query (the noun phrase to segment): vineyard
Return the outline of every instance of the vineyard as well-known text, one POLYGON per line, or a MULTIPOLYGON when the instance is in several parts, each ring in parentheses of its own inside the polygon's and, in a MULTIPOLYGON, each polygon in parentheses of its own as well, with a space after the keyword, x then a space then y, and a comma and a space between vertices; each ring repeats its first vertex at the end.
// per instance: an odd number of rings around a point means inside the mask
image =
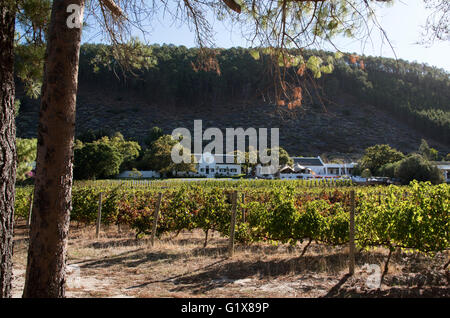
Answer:
MULTIPOLYGON (((229 181, 220 180, 212 181, 201 180, 189 182, 169 181, 101 181, 76 183, 73 189, 73 208, 70 220, 83 224, 92 224, 96 222, 101 197, 101 223, 105 225, 126 225, 135 231, 136 239, 151 234, 156 206, 160 209, 156 236, 160 238, 164 234, 175 236, 184 231, 203 230, 205 247, 208 242, 208 233, 215 231, 225 237, 229 236, 233 203, 233 192, 237 191, 235 238, 240 244, 251 244, 257 242, 287 243, 292 245, 305 241, 333 246, 347 244, 349 240, 349 217, 351 208, 355 214, 355 242, 358 249, 377 247, 410 249, 429 254, 450 249, 450 187, 445 184, 434 186, 430 184, 414 182, 407 186, 371 187, 355 187, 348 183, 321 183, 317 181, 247 181, 243 180, 229 181), (159 205, 159 192, 163 196, 159 205)), ((16 190, 16 217, 28 219, 32 187, 23 187, 16 190)))

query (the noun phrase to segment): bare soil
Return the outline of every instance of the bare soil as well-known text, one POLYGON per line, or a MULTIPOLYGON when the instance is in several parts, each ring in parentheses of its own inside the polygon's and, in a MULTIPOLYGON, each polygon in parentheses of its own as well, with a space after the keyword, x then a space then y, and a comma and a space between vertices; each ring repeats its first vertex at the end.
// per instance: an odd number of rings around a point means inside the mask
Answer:
MULTIPOLYGON (((356 259, 356 270, 353 276, 348 275, 348 256, 346 247, 333 247, 312 243, 304 255, 300 256, 307 242, 295 246, 264 244, 254 244, 249 246, 237 245, 234 256, 230 258, 227 252, 228 240, 214 233, 207 246, 203 248, 204 235, 201 231, 181 233, 176 237, 163 237, 152 246, 149 239, 136 240, 133 232, 122 228, 120 234, 116 226, 104 228, 99 239, 95 239, 95 226, 78 226, 74 224, 71 229, 68 253, 67 297, 307 297, 450 297, 450 276, 449 269, 444 267, 449 261, 449 251, 431 257, 407 251, 397 251, 392 255, 387 272, 379 284, 388 254, 387 250, 381 248, 359 252, 356 259)), ((13 297, 21 297, 24 283, 28 242, 28 232, 23 221, 17 223, 15 234, 13 297)))

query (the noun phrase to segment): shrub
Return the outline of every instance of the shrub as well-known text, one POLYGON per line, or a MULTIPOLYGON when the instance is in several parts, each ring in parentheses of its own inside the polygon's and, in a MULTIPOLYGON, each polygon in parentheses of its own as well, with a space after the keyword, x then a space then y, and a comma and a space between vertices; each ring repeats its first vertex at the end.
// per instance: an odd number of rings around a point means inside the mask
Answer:
POLYGON ((396 163, 389 163, 384 165, 379 169, 377 171, 377 175, 385 177, 395 178, 395 172, 398 166, 399 166, 399 162, 394 162, 396 163))
POLYGON ((444 182, 444 178, 442 172, 434 165, 418 154, 414 154, 400 161, 395 171, 395 176, 400 179, 402 183, 407 184, 414 180, 421 181, 429 181, 434 184, 438 184, 444 182))
POLYGON ((78 179, 95 179, 113 176, 119 173, 119 168, 123 160, 123 159, 118 150, 108 144, 100 143, 89 143, 84 145, 81 149, 75 149, 74 160, 75 158, 74 167, 74 176, 78 179))

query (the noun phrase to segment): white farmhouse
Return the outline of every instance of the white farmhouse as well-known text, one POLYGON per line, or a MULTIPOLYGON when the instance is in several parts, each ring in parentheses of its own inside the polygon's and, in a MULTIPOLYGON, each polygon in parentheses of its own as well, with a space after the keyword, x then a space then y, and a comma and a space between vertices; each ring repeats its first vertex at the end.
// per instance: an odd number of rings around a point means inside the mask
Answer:
MULTIPOLYGON (((184 171, 172 172, 178 176, 195 177, 203 177, 212 178, 219 176, 229 177, 241 174, 241 165, 235 163, 235 155, 223 154, 217 154, 205 153, 203 154, 194 154, 196 167, 195 172, 182 172, 184 171)), ((124 171, 116 177, 121 178, 127 178, 131 179, 146 178, 159 178, 162 176, 156 171, 139 171, 124 171)))
POLYGON ((189 175, 194 176, 204 176, 210 178, 217 176, 233 176, 241 174, 241 165, 236 163, 235 162, 235 155, 231 154, 218 154, 205 153, 201 154, 194 154, 196 162, 196 173, 189 173, 189 175))
MULTIPOLYGON (((283 166, 279 171, 279 177, 282 179, 301 179, 322 178, 341 178, 345 176, 351 176, 356 163, 345 163, 341 164, 333 163, 324 163, 319 155, 318 157, 291 157, 294 163, 293 167, 283 166)), ((258 168, 257 170, 257 177, 258 175, 258 168)))

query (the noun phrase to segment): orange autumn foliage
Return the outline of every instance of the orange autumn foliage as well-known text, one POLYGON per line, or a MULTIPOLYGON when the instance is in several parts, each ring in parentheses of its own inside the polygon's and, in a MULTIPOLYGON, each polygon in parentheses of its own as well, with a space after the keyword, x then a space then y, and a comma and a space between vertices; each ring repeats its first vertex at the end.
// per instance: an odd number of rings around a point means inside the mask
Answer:
POLYGON ((353 55, 353 54, 349 56, 349 59, 350 63, 354 64, 357 63, 358 59, 359 61, 359 56, 357 55, 353 55))
POLYGON ((302 99, 302 88, 300 87, 294 87, 293 90, 293 98, 296 99, 302 99))
POLYGON ((306 64, 303 63, 299 68, 298 67, 297 73, 299 76, 303 76, 306 68, 306 64))
POLYGON ((363 59, 362 61, 361 59, 359 64, 361 69, 364 70, 365 69, 365 65, 363 59))

